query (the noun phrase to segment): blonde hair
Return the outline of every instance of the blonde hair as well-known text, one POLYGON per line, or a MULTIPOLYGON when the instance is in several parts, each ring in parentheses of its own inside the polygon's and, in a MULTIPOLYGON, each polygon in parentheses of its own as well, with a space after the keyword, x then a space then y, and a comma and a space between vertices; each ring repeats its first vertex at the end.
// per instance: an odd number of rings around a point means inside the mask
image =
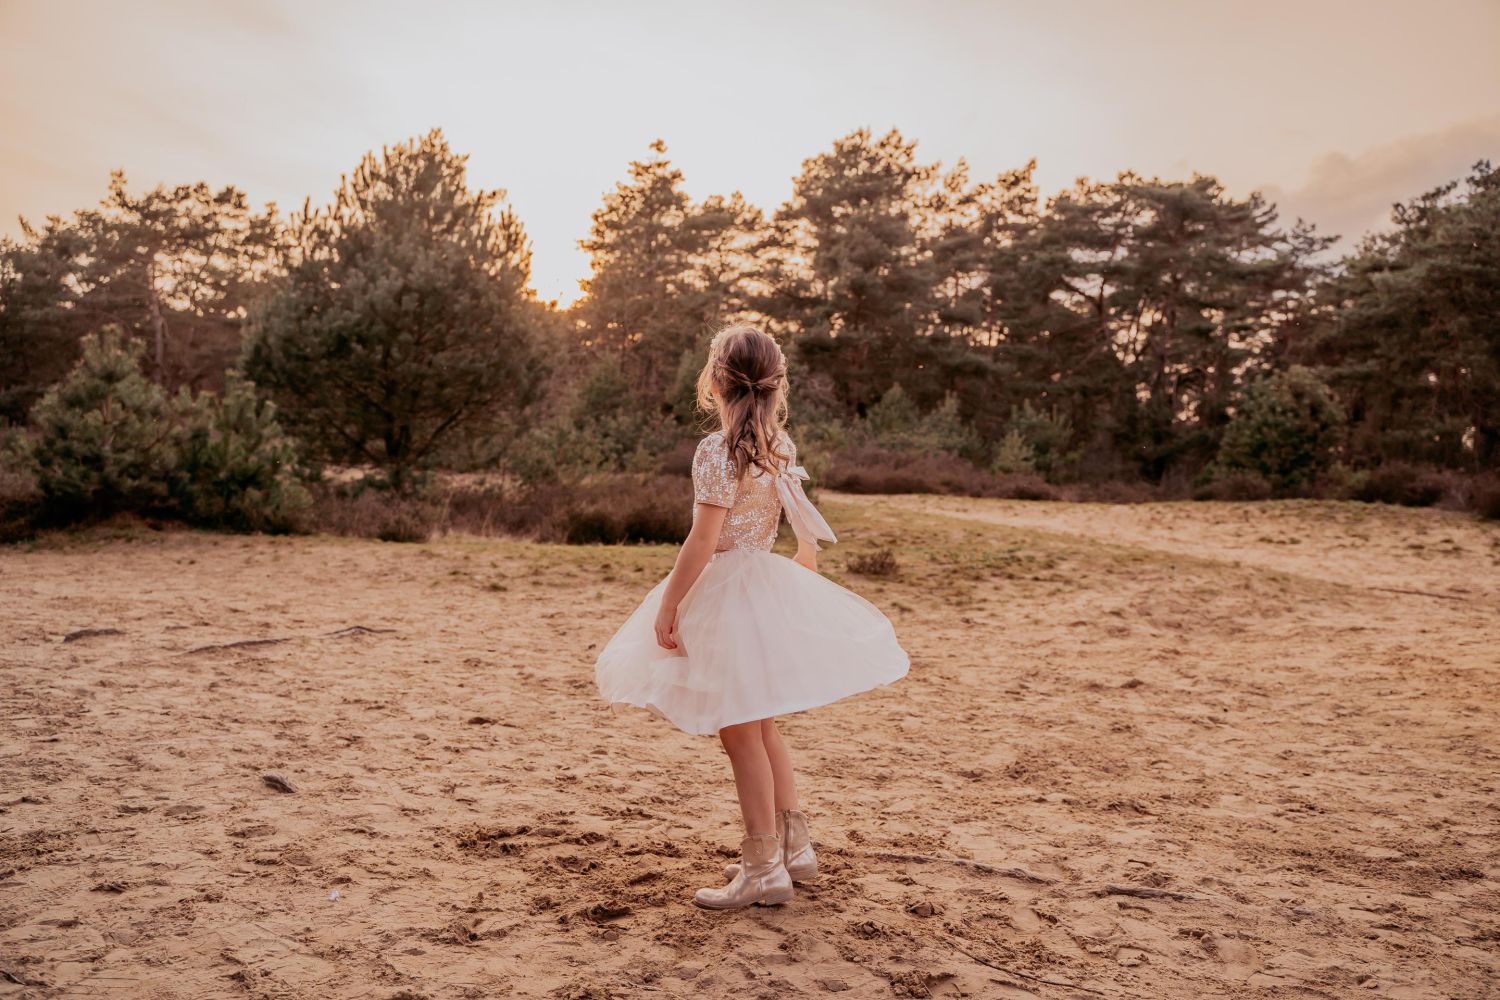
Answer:
POLYGON ((787 415, 788 384, 785 357, 775 340, 750 323, 736 323, 721 329, 710 342, 708 358, 697 380, 697 407, 717 417, 738 477, 753 465, 772 475, 777 473, 776 460, 791 457, 779 450, 787 415))

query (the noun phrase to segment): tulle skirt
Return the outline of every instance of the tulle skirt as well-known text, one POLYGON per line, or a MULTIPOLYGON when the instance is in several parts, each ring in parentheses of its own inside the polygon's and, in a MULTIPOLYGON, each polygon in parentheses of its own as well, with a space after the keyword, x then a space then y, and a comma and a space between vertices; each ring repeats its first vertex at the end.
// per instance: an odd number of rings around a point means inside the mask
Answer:
POLYGON ((677 650, 659 647, 653 630, 666 580, 658 583, 600 653, 595 668, 600 693, 609 703, 648 709, 690 734, 708 735, 730 725, 807 710, 901 679, 908 672, 909 657, 897 642, 891 622, 872 603, 785 557, 764 551, 733 549, 715 555, 679 606, 677 650))

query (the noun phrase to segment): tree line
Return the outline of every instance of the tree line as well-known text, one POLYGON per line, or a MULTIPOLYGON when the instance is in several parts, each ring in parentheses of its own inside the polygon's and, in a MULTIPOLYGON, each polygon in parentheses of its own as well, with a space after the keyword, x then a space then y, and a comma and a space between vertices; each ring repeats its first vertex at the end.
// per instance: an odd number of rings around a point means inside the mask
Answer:
POLYGON ((263 394, 308 461, 371 466, 403 488, 431 469, 501 469, 525 481, 652 468, 700 430, 690 387, 708 335, 729 319, 754 319, 784 342, 792 359, 794 424, 814 450, 876 463, 936 455, 989 475, 1033 476, 1051 483, 1122 481, 1177 488, 1232 479, 1259 483, 1268 494, 1299 495, 1386 468, 1484 474, 1500 467, 1500 172, 1490 165, 1393 208, 1392 226, 1333 259, 1331 239, 1302 222, 1288 223, 1258 194, 1235 198, 1210 176, 1171 181, 1125 173, 1042 197, 1031 163, 991 178, 925 161, 902 134, 856 130, 804 162, 787 201, 769 213, 735 194, 694 201, 659 141, 601 201, 582 245, 592 261, 581 300, 568 310, 540 301, 530 287, 530 241, 500 192, 471 190, 464 161, 437 131, 366 156, 325 206, 254 212, 244 192, 192 184, 133 194, 117 173, 102 204, 0 241, 0 421, 24 429, 42 398, 80 363, 87 335, 115 327, 145 376, 166 392, 263 394))

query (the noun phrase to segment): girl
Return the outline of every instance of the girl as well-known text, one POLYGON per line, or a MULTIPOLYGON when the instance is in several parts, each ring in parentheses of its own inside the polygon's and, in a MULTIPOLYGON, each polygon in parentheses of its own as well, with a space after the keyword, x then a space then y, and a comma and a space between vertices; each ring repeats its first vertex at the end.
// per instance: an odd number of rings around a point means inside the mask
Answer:
POLYGON ((869 602, 817 574, 818 539, 837 541, 826 522, 804 495, 794 445, 784 430, 788 386, 783 355, 775 341, 751 325, 740 324, 723 329, 713 340, 698 382, 698 407, 717 416, 720 429, 702 439, 693 459, 694 512, 692 527, 670 575, 656 586, 600 653, 595 669, 600 692, 609 702, 647 708, 691 734, 717 734, 729 756, 745 828, 740 864, 727 868, 728 886, 698 890, 694 902, 714 910, 785 903, 793 897, 792 883, 816 876, 817 866, 805 817, 799 810, 791 760, 774 717, 815 707, 904 677, 909 663, 888 619, 869 602), (783 511, 799 542, 794 561, 771 553, 783 511))

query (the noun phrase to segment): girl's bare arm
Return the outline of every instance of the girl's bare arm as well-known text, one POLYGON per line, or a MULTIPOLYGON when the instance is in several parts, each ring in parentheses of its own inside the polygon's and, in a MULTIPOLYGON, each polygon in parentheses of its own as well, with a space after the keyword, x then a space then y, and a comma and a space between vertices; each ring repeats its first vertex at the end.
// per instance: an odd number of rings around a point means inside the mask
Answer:
POLYGON ((658 644, 667 649, 678 648, 677 625, 678 605, 695 583, 712 556, 729 508, 699 502, 692 527, 680 550, 664 591, 655 627, 658 644))

